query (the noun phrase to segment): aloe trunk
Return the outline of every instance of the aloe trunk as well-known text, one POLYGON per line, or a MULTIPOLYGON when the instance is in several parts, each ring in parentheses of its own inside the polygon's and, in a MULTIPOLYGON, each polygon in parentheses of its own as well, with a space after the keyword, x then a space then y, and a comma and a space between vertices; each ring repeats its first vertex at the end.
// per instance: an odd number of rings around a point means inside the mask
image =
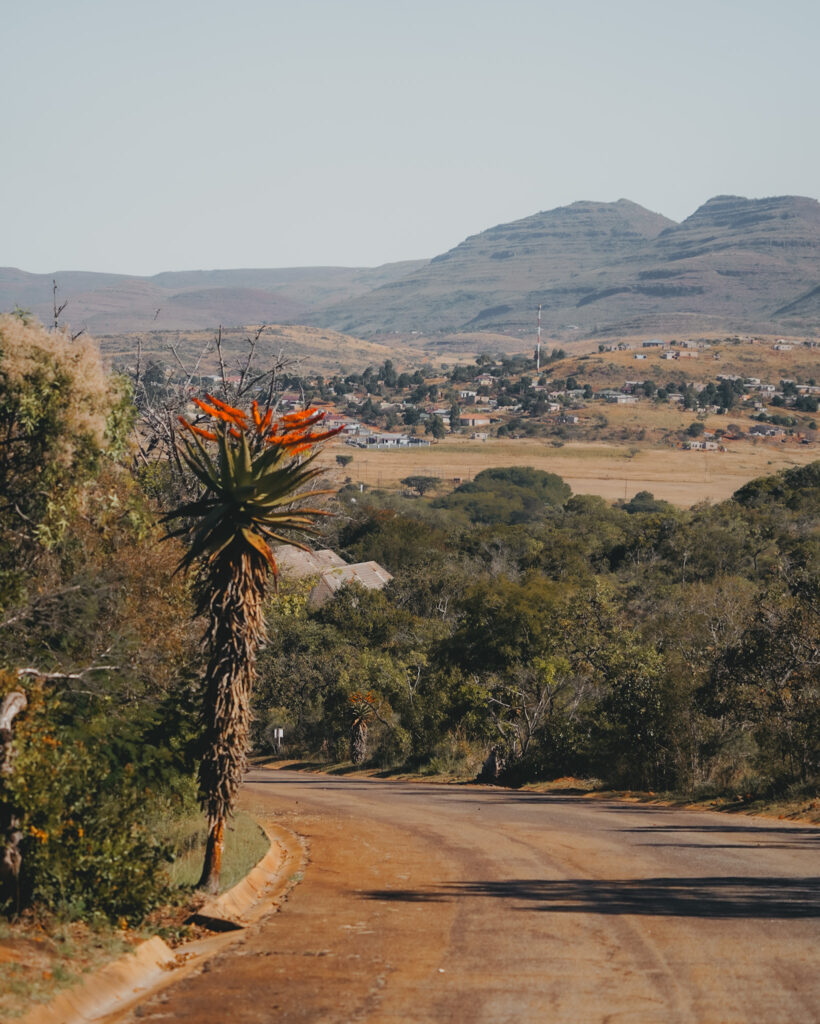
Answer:
POLYGON ((200 886, 211 892, 218 892, 225 824, 232 810, 246 768, 251 719, 251 698, 255 679, 257 650, 265 638, 263 607, 268 572, 267 561, 253 549, 237 543, 229 546, 212 565, 201 603, 208 615, 207 641, 209 656, 205 679, 204 728, 205 747, 199 771, 199 781, 208 817, 209 834, 200 886))

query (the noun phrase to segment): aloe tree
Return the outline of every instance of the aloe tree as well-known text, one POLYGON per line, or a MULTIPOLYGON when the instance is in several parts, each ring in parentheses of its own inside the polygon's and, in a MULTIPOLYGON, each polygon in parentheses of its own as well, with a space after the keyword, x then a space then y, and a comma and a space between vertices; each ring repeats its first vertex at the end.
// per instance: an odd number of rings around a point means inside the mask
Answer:
POLYGON ((251 716, 250 701, 255 675, 257 650, 265 638, 263 603, 270 573, 276 578, 277 568, 271 544, 288 542, 307 547, 292 535, 315 534, 317 518, 331 513, 304 503, 330 491, 304 491, 305 485, 324 471, 313 464, 322 443, 340 430, 312 431, 325 415, 308 409, 275 419, 269 407, 263 415, 254 401, 249 414, 207 394, 207 401, 193 399, 211 423, 211 430, 178 418, 191 437, 182 440, 180 455, 204 487, 202 496, 171 511, 163 521, 183 520, 171 536, 187 536, 190 545, 179 567, 200 566, 199 612, 208 617, 205 639, 208 650, 203 711, 205 748, 199 771, 200 796, 208 817, 208 839, 200 886, 210 892, 218 892, 225 823, 232 813, 246 764, 251 716))

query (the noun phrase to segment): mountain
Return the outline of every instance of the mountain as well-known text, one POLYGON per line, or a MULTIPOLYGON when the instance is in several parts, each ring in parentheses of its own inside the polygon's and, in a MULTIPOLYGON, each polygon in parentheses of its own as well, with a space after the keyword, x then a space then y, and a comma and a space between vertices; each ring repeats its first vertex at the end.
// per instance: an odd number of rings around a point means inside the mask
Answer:
POLYGON ((624 199, 614 203, 580 202, 492 228, 470 238, 414 272, 353 301, 325 308, 315 319, 325 325, 347 324, 349 329, 366 334, 381 331, 406 331, 505 330, 533 322, 535 308, 541 301, 547 309, 573 308, 586 291, 578 279, 638 257, 647 244, 675 222, 624 199))
POLYGON ((425 261, 407 261, 374 268, 352 268, 336 267, 165 272, 150 277, 70 271, 34 275, 12 268, 0 268, 0 310, 9 310, 17 306, 30 310, 47 323, 52 317, 53 281, 58 283, 58 302, 69 302, 62 318, 75 329, 83 327, 93 334, 114 334, 153 330, 192 330, 257 323, 296 322, 327 304, 353 299, 414 270, 425 261))
POLYGON ((624 199, 613 203, 580 202, 489 229, 402 278, 355 299, 326 307, 315 315, 315 322, 365 336, 380 332, 531 331, 539 303, 545 329, 556 332, 571 327, 587 333, 638 328, 676 320, 691 327, 720 324, 758 329, 820 326, 820 206, 815 199, 788 196, 757 200, 723 195, 709 200, 680 225, 624 199))
POLYGON ((57 279, 60 300, 68 299, 64 322, 100 335, 145 331, 208 329, 257 323, 306 324, 367 338, 489 334, 531 337, 538 304, 547 333, 630 333, 704 329, 793 333, 820 330, 820 203, 810 198, 787 196, 760 199, 718 195, 679 224, 623 198, 614 203, 578 202, 485 230, 431 260, 394 263, 375 268, 335 267, 175 272, 146 277, 72 272, 38 276, 12 269, 0 270, 0 309, 27 308, 50 320, 53 278, 57 279))

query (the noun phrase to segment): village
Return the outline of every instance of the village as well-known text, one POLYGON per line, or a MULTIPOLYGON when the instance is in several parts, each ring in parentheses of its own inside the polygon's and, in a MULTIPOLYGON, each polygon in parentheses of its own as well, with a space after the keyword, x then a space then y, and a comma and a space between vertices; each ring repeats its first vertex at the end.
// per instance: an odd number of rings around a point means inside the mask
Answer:
MULTIPOLYGON (((368 450, 421 448, 455 434, 474 441, 539 436, 561 440, 579 439, 661 441, 691 451, 717 451, 744 441, 810 445, 818 440, 816 415, 820 401, 820 385, 814 377, 782 377, 774 381, 735 372, 693 373, 716 363, 730 363, 724 344, 698 339, 679 343, 650 338, 632 346, 623 342, 598 346, 598 353, 571 357, 558 348, 544 358, 522 355, 491 357, 480 354, 475 363, 399 372, 389 359, 360 373, 334 377, 286 378, 279 404, 284 412, 308 402, 324 410, 329 428, 341 427, 346 446, 368 450), (630 358, 655 374, 613 379, 630 358), (612 408, 634 411, 631 427, 618 420, 612 408), (614 352, 620 357, 620 365, 602 362, 614 352)), ((793 343, 780 339, 768 343, 766 348, 778 353, 817 349, 817 341, 793 343)))

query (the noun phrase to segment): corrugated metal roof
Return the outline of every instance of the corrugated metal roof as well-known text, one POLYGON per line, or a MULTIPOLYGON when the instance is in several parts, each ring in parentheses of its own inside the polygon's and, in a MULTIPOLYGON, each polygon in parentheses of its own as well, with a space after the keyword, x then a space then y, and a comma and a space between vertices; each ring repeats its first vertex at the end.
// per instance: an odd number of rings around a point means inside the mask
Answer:
POLYGON ((300 579, 308 576, 319 575, 330 568, 346 566, 345 562, 337 553, 330 549, 323 549, 316 551, 305 551, 291 545, 283 545, 275 549, 274 554, 280 570, 285 576, 295 579, 300 579))
POLYGON ((319 581, 310 594, 310 604, 317 608, 331 598, 333 594, 346 584, 356 582, 369 589, 381 589, 394 577, 376 561, 339 566, 322 572, 319 581))

